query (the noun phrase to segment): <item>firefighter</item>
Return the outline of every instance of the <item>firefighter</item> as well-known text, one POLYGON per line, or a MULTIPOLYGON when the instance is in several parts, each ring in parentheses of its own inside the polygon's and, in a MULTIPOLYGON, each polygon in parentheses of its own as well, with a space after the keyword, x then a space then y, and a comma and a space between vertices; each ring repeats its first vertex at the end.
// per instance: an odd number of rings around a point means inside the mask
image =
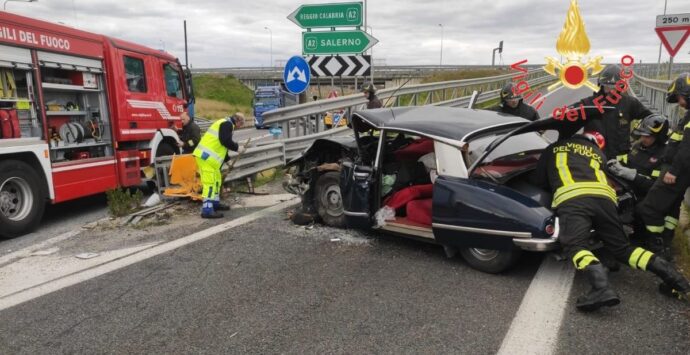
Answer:
POLYGON ((220 202, 220 191, 222 183, 221 167, 228 157, 227 150, 238 151, 239 146, 232 138, 234 130, 243 126, 245 119, 243 115, 238 112, 231 116, 223 119, 218 120, 211 125, 206 132, 193 153, 196 159, 201 178, 203 188, 202 192, 203 200, 201 215, 202 218, 220 218, 224 215, 217 211, 225 211, 229 210, 229 206, 225 205, 220 202))
POLYGON ((668 137, 668 131, 669 125, 667 120, 664 116, 657 114, 653 114, 644 118, 633 130, 633 135, 640 138, 632 147, 630 153, 618 157, 618 159, 611 159, 607 164, 609 172, 632 183, 636 195, 641 201, 659 176, 664 162, 664 154, 668 137))
POLYGON ((362 86, 361 92, 362 91, 365 97, 368 101, 367 105, 367 109, 371 109, 380 108, 383 106, 379 99, 376 95, 376 87, 371 83, 367 83, 362 86))
POLYGON ((597 108, 587 110, 587 120, 585 126, 585 130, 597 131, 603 135, 607 143, 604 152, 606 156, 612 159, 627 154, 631 149, 630 132, 631 122, 648 116, 653 113, 637 99, 627 94, 622 94, 616 89, 616 85, 621 79, 621 67, 617 65, 609 65, 598 76, 599 91, 581 101, 584 106, 592 108, 597 106, 596 102, 605 104, 603 113, 599 112, 597 108))
POLYGON ((179 134, 180 142, 178 142, 178 146, 183 150, 183 154, 191 154, 195 149, 201 139, 200 130, 199 126, 195 122, 191 120, 189 115, 187 112, 183 112, 180 116, 181 121, 183 125, 182 129, 179 134))
POLYGON ((687 110, 683 119, 671 135, 664 156, 664 160, 671 165, 669 169, 654 183, 646 197, 636 208, 645 226, 645 239, 655 245, 660 249, 667 250, 670 246, 678 220, 679 209, 686 190, 690 185, 690 109, 690 73, 683 73, 674 80, 669 88, 666 101, 670 103, 676 103, 687 110))
POLYGON ((500 96, 501 101, 499 105, 496 109, 496 111, 524 118, 531 121, 538 120, 540 117, 536 109, 529 105, 524 103, 521 95, 515 94, 515 88, 513 83, 508 83, 501 89, 500 96))
POLYGON ((609 186, 603 169, 606 161, 601 149, 605 144, 603 137, 597 132, 586 131, 583 135, 575 135, 569 138, 562 139, 548 146, 541 155, 537 168, 537 184, 549 186, 553 194, 552 207, 558 216, 560 230, 559 241, 577 270, 584 272, 592 287, 591 291, 577 299, 576 307, 582 311, 593 311, 603 306, 614 306, 620 302, 619 296, 610 286, 608 280, 608 271, 595 255, 588 248, 591 229, 595 229, 599 238, 617 259, 637 269, 648 270, 661 278, 664 282, 687 298, 690 291, 690 284, 668 261, 643 248, 631 246, 621 224, 617 211, 617 193, 609 186))

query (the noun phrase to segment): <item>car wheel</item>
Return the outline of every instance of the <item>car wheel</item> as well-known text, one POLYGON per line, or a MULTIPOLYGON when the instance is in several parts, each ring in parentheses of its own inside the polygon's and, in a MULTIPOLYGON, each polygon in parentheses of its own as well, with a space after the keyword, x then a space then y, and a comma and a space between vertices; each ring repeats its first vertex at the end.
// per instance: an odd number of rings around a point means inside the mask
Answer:
POLYGON ((38 225, 44 213, 46 196, 43 188, 44 184, 39 177, 39 173, 29 165, 21 161, 13 160, 0 162, 0 225, 2 225, 0 236, 8 238, 17 236, 29 232, 38 225))
POLYGON ((340 173, 332 171, 324 174, 319 177, 316 183, 315 190, 315 203, 318 214, 326 225, 336 227, 345 227, 345 218, 343 206, 343 202, 339 183, 340 173))
POLYGON ((518 259, 521 253, 521 249, 514 248, 510 250, 499 250, 475 248, 461 248, 460 252, 464 259, 474 268, 481 271, 489 273, 499 273, 511 268, 518 259))

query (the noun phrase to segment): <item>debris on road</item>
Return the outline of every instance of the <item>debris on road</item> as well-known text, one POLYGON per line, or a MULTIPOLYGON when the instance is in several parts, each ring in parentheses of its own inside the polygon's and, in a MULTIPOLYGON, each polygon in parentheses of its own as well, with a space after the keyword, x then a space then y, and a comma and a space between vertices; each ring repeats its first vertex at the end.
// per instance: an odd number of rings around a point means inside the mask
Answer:
POLYGON ((100 253, 86 252, 85 253, 81 253, 74 256, 77 258, 87 260, 85 259, 90 259, 96 257, 100 255, 100 253))
POLYGON ((175 201, 163 204, 162 204, 132 213, 125 217, 120 226, 131 225, 136 225, 144 218, 157 213, 175 205, 179 203, 179 201, 175 201))
POLYGON ((338 242, 342 240, 339 238, 331 238, 330 241, 333 242, 338 242))
POLYGON ((55 253, 61 249, 57 247, 55 247, 53 248, 42 250, 36 251, 31 253, 30 256, 47 256, 55 253))
POLYGON ((161 203, 161 198, 159 194, 158 193, 154 193, 143 203, 144 207, 152 207, 157 205, 161 203))

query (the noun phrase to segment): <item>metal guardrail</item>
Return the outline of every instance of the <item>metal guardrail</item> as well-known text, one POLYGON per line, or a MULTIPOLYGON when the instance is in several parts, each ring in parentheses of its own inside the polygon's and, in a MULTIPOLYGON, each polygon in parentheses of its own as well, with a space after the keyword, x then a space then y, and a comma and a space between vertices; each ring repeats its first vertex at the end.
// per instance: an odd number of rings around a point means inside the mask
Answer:
POLYGON ((275 141, 268 143, 259 143, 256 145, 261 146, 269 144, 283 144, 285 147, 286 160, 289 161, 297 156, 302 151, 310 146, 314 140, 324 138, 351 134, 351 129, 347 127, 340 127, 311 135, 292 138, 275 141))
POLYGON ((671 127, 675 127, 680 120, 680 115, 679 106, 666 103, 666 96, 667 90, 672 80, 660 80, 647 78, 635 72, 632 82, 632 86, 640 100, 654 112, 665 115, 669 120, 671 127))
MULTIPOLYGON (((276 167, 284 166, 286 162, 286 146, 282 143, 273 143, 265 145, 249 148, 240 154, 242 155, 226 178, 226 181, 236 180, 276 167)), ((233 152, 229 152, 230 160, 236 157, 241 153, 233 152)))
MULTIPOLYGON (((468 100, 474 90, 483 92, 482 99, 490 99, 496 97, 499 89, 507 82, 512 79, 515 73, 511 73, 493 77, 469 79, 406 86, 381 90, 376 94, 385 106, 411 106, 443 104, 449 106, 462 106, 463 100, 468 100)), ((281 126, 283 138, 291 138, 295 136, 307 136, 324 131, 323 119, 328 111, 345 110, 345 117, 351 117, 352 113, 366 105, 367 101, 362 94, 355 94, 337 98, 315 101, 294 106, 277 109, 264 113, 264 122, 268 125, 281 126)), ((528 72, 525 78, 530 84, 535 84, 537 79, 546 77, 555 80, 539 68, 528 72)))

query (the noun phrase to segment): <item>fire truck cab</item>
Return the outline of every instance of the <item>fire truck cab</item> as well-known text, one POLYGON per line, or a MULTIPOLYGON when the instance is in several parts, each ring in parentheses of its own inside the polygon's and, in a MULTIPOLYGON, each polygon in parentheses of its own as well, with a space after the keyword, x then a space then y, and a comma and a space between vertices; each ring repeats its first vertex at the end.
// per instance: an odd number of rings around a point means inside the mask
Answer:
POLYGON ((180 115, 191 101, 191 77, 176 58, 164 52, 121 40, 0 11, 0 237, 10 237, 26 233, 40 223, 46 202, 57 203, 103 192, 112 188, 141 185, 142 181, 142 168, 151 164, 156 156, 179 153, 177 130, 181 128, 180 115))

